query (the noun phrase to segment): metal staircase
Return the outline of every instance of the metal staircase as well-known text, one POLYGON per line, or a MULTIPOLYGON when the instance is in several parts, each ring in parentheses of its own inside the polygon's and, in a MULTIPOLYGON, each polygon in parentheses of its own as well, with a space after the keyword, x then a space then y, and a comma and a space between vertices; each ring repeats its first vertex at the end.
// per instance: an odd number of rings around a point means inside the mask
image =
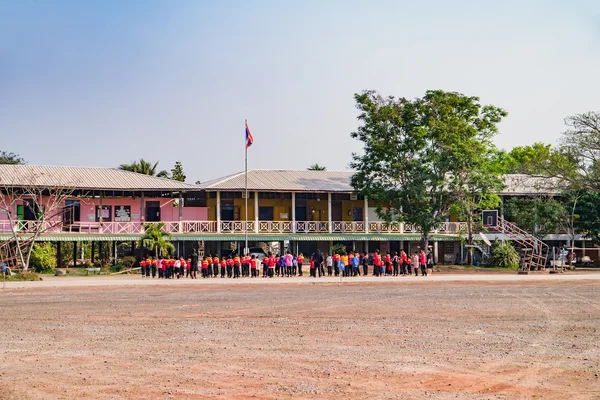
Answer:
POLYGON ((515 225, 498 216, 496 225, 487 227, 498 233, 504 234, 507 238, 521 245, 522 259, 521 269, 526 271, 535 270, 545 270, 546 266, 546 256, 549 252, 549 246, 539 239, 515 225))

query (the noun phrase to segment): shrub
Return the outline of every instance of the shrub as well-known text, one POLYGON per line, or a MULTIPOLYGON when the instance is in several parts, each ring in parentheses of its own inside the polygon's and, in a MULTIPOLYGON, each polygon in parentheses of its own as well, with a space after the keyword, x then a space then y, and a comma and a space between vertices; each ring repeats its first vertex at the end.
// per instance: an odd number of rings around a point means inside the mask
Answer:
POLYGON ((132 256, 126 256, 121 259, 121 263, 123 268, 128 269, 132 268, 135 264, 136 262, 136 258, 132 256))
POLYGON ((516 269, 519 265, 519 255, 511 243, 507 241, 500 241, 496 240, 492 243, 491 250, 491 266, 506 268, 511 268, 516 269))
POLYGON ((41 280, 41 279, 37 273, 32 271, 26 271, 28 272, 18 273, 14 274, 10 276, 7 275, 6 278, 7 281, 37 281, 41 280))
POLYGON ((54 246, 49 242, 45 242, 41 243, 35 243, 31 253, 29 266, 34 268, 36 272, 41 273, 53 273, 56 266, 56 252, 54 246))

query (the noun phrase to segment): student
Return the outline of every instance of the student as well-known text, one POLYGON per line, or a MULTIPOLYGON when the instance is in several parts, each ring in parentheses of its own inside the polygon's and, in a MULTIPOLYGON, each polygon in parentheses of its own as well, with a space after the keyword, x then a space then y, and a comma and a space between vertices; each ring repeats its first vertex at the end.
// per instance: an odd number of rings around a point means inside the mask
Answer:
POLYGON ((268 276, 269 264, 269 257, 267 256, 265 256, 262 261, 262 267, 263 271, 262 272, 263 278, 268 276))
POLYGON ((391 275, 392 271, 391 255, 389 251, 387 251, 385 257, 385 269, 384 271, 385 275, 391 275))
POLYGON ((273 278, 274 274, 275 264, 275 257, 269 251, 268 268, 268 274, 269 278, 273 278))
POLYGON ((304 257, 302 253, 299 253, 297 257, 298 271, 298 275, 301 276, 303 275, 302 269, 304 257))
POLYGON ((418 276, 419 268, 419 257, 417 252, 414 252, 412 257, 411 264, 415 273, 415 276, 418 276))
POLYGON ((186 265, 186 275, 190 275, 188 276, 192 279, 194 279, 191 263, 191 259, 189 257, 186 261, 185 259, 186 265))
POLYGON ((352 262, 353 276, 355 277, 360 275, 359 267, 360 265, 360 255, 357 251, 354 255, 353 259, 352 257, 352 262))
POLYGON ((367 252, 365 251, 363 254, 362 260, 363 270, 363 276, 367 276, 368 275, 369 257, 367 252))
POLYGON ((216 255, 218 254, 214 254, 214 255, 212 258, 213 271, 212 274, 214 278, 218 277, 219 273, 219 269, 220 261, 218 256, 216 255))
POLYGON ((298 268, 297 260, 297 256, 295 255, 293 256, 292 267, 292 276, 296 276, 297 274, 297 266, 298 268))
POLYGON ((253 278, 257 277, 257 262, 258 260, 256 259, 254 253, 252 256, 251 254, 250 262, 251 278, 253 278))
POLYGON ((286 270, 286 275, 287 277, 291 277, 292 275, 293 257, 291 253, 291 251, 287 251, 287 253, 284 257, 283 256, 286 270))
POLYGON ((220 276, 221 278, 225 278, 225 276, 227 265, 227 261, 224 257, 220 262, 220 276))
POLYGON ((333 257, 333 265, 335 269, 334 273, 336 277, 339 276, 340 270, 339 265, 340 267, 340 255, 336 252, 333 257))
POLYGON ((203 280, 209 277, 209 258, 206 256, 205 256, 202 261, 201 268, 203 280))
POLYGON ((332 276, 333 272, 333 256, 332 258, 331 254, 327 254, 326 261, 327 270, 327 274, 328 276, 332 276))
POLYGON ((236 254, 233 259, 233 278, 240 278, 240 267, 241 261, 240 257, 236 254))
POLYGON ((159 279, 163 278, 163 269, 162 271, 163 264, 163 260, 161 256, 157 261, 157 267, 158 277, 159 279))
POLYGON ((380 276, 382 272, 382 262, 381 257, 379 253, 379 250, 375 250, 375 252, 373 256, 374 271, 374 276, 380 276))
POLYGON ((146 276, 145 272, 146 260, 144 259, 142 259, 139 263, 141 271, 142 277, 143 278, 147 277, 146 276))
POLYGON ((348 256, 346 252, 342 252, 342 254, 340 257, 340 269, 342 268, 341 266, 343 266, 343 276, 345 277, 349 275, 349 271, 350 269, 348 266, 348 256))
POLYGON ((425 250, 421 250, 419 254, 419 263, 421 268, 421 272, 422 276, 427 276, 427 266, 426 255, 424 251, 425 250))
POLYGON ((398 276, 399 274, 399 257, 397 252, 394 252, 392 259, 393 272, 393 276, 398 276))
POLYGON ((248 268, 249 264, 249 259, 247 255, 245 253, 241 258, 241 276, 243 277, 247 276, 246 270, 250 268, 248 268))
POLYGON ((400 259, 401 269, 401 273, 402 275, 406 275, 407 273, 407 255, 405 251, 403 250, 401 250, 400 259))

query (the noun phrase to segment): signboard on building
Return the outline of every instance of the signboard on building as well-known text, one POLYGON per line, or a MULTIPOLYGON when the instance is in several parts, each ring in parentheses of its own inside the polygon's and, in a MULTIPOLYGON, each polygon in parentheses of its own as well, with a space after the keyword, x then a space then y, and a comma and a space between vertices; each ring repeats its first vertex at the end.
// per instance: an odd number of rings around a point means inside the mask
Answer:
POLYGON ((115 222, 131 222, 131 207, 129 206, 115 206, 115 222))

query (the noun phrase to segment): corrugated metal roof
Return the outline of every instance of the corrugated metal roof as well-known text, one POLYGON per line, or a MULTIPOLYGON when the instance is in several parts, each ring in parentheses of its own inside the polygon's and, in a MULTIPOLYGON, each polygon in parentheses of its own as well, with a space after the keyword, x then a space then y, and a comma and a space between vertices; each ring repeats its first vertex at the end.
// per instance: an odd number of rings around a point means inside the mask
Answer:
MULTIPOLYGON (((324 192, 328 191, 337 192, 354 192, 350 185, 350 179, 354 172, 342 171, 319 171, 297 170, 248 170, 248 190, 255 191, 293 191, 324 192)), ((208 190, 243 190, 245 187, 245 174, 243 172, 206 182, 199 186, 208 190)))
MULTIPOLYGON (((248 191, 255 191, 335 192, 343 192, 350 193, 355 191, 349 184, 354 171, 319 171, 297 170, 248 170, 248 191)), ((560 190, 555 179, 543 178, 514 174, 504 176, 506 187, 500 194, 507 195, 548 194, 558 194, 560 190)), ((199 186, 209 191, 221 190, 226 191, 239 191, 245 188, 245 174, 241 172, 203 183, 199 186)))
POLYGON ((147 191, 182 191, 199 190, 198 186, 167 179, 111 168, 87 167, 16 165, 0 164, 0 186, 11 187, 27 186, 44 187, 55 187, 90 190, 117 190, 130 191, 134 190, 147 191))

